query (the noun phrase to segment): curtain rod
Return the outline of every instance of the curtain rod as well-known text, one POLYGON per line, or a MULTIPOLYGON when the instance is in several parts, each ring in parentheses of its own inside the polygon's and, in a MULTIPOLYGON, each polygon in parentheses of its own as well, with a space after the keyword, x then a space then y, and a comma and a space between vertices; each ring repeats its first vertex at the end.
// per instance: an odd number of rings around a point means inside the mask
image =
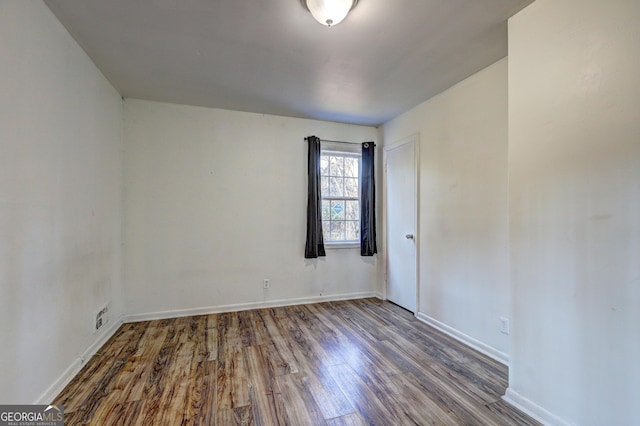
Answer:
MULTIPOLYGON (((340 141, 332 140, 328 140, 320 139, 321 142, 339 143, 344 144, 348 144, 361 145, 361 143, 355 142, 340 141)), ((305 136, 304 140, 308 140, 307 136, 306 138, 305 136)), ((366 143, 368 142, 364 142, 362 143, 366 143)), ((374 145, 375 146, 376 146, 375 142, 374 145)), ((371 143, 370 141, 369 143, 371 143)))

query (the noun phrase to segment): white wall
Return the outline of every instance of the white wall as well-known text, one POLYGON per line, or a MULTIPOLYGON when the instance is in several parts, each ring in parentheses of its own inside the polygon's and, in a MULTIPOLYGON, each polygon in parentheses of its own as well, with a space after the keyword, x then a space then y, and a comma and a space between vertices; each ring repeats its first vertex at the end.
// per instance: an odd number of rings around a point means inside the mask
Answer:
POLYGON ((420 284, 419 317, 436 320, 454 332, 476 340, 495 357, 506 360, 508 352, 508 336, 499 332, 499 317, 509 314, 507 195, 507 60, 504 59, 396 118, 384 124, 384 144, 388 145, 416 133, 420 134, 420 183, 419 206, 420 284))
POLYGON ((509 21, 509 158, 512 303, 512 343, 509 396, 538 411, 550 421, 586 425, 640 425, 640 395, 640 171, 640 3, 636 0, 538 0, 509 21))
POLYGON ((125 225, 127 304, 129 313, 138 314, 213 308, 281 300, 328 296, 374 294, 377 276, 375 258, 361 258, 358 249, 330 250, 325 260, 309 261, 304 260, 306 204, 306 135, 316 135, 324 139, 355 141, 376 140, 377 128, 133 100, 127 100, 125 104, 126 212, 125 225), (271 278, 271 290, 262 290, 262 279, 271 278))
POLYGON ((122 314, 121 288, 122 142, 122 100, 44 4, 39 1, 16 1, 0 1, 0 384, 0 403, 34 403, 101 336, 92 334, 92 318, 103 303, 111 301, 112 318, 122 314))

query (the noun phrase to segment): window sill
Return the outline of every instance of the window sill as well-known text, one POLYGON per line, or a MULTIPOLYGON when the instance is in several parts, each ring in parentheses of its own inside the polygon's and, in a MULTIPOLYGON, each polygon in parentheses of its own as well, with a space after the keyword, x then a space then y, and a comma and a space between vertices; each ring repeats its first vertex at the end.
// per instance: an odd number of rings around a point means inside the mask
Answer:
POLYGON ((324 243, 325 249, 331 249, 329 250, 338 249, 359 249, 360 247, 360 243, 356 242, 326 242, 324 243))

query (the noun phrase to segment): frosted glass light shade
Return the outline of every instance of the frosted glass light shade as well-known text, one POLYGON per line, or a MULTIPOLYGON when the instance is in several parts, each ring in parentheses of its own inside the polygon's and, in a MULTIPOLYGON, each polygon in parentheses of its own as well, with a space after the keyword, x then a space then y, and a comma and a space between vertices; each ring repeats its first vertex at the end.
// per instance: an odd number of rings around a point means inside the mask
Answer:
POLYGON ((332 26, 341 22, 347 15, 357 2, 357 0, 304 0, 308 9, 316 20, 320 23, 327 26, 332 26))

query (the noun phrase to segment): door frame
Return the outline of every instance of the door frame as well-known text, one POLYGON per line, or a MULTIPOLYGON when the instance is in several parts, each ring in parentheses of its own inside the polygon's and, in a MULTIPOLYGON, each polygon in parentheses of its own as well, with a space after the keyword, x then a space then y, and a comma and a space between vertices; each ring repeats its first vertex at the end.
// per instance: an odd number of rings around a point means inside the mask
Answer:
POLYGON ((412 135, 399 140, 387 146, 384 146, 383 153, 383 186, 384 190, 382 199, 384 216, 383 226, 383 245, 385 254, 384 259, 385 270, 384 271, 384 277, 383 300, 387 300, 389 281, 389 264, 388 237, 387 233, 388 227, 388 206, 387 202, 388 180, 387 175, 388 171, 387 152, 406 144, 414 142, 414 205, 415 209, 414 214, 414 232, 415 254, 414 262, 415 274, 415 309, 414 316, 418 314, 420 301, 420 270, 419 266, 420 252, 419 206, 420 180, 419 176, 420 166, 420 134, 416 133, 412 135))

